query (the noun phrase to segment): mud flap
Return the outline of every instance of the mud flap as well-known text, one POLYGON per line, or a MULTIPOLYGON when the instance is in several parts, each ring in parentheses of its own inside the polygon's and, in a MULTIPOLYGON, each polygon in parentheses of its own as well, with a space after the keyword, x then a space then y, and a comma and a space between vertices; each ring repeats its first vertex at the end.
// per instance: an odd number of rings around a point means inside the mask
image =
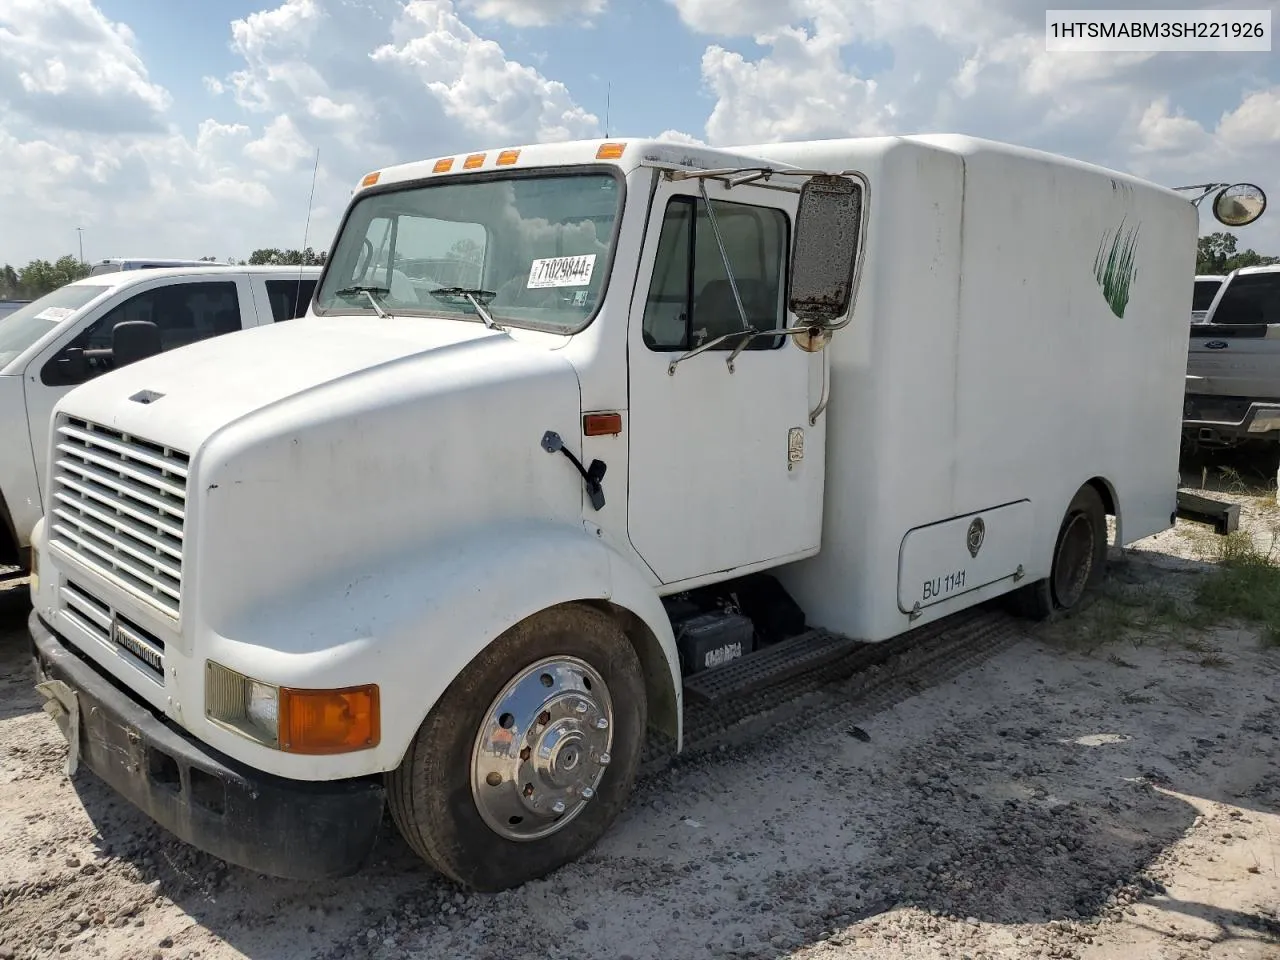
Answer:
POLYGON ((36 684, 36 688, 46 699, 42 709, 53 718, 69 743, 65 769, 68 776, 74 776, 78 768, 80 740, 80 711, 78 698, 76 692, 61 680, 51 679, 36 684))

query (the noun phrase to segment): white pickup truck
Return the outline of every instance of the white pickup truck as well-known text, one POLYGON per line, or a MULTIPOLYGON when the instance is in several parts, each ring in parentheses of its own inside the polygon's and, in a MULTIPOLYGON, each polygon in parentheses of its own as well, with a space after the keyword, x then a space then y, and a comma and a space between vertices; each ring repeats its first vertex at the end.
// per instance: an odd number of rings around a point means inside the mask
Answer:
POLYGON ((1280 444, 1280 264, 1240 268, 1229 274, 1212 302, 1205 321, 1191 324, 1183 418, 1184 443, 1190 447, 1225 448, 1280 444))
POLYGON ((626 805, 649 731, 683 748, 687 702, 760 701, 798 671, 999 597, 1039 618, 1076 607, 1103 576, 1113 515, 1117 546, 1160 532, 1174 523, 1189 289, 1196 256, 1197 210, 1174 190, 1067 158, 962 136, 936 135, 776 143, 718 149, 641 140, 537 144, 415 162, 369 173, 352 195, 305 324, 276 324, 147 359, 73 390, 58 403, 46 456, 49 512, 34 530, 30 628, 40 690, 68 738, 71 769, 82 762, 167 829, 213 854, 268 874, 317 878, 356 870, 378 839, 386 807, 411 847, 447 876, 474 889, 497 890, 547 873, 589 849, 626 805))
POLYGON ((91 276, 66 285, 0 318, 0 566, 27 567, 30 531, 41 515, 50 416, 57 402, 74 387, 148 353, 148 342, 158 351, 165 351, 216 335, 296 317, 306 312, 320 271, 318 267, 198 266, 120 271, 91 276))

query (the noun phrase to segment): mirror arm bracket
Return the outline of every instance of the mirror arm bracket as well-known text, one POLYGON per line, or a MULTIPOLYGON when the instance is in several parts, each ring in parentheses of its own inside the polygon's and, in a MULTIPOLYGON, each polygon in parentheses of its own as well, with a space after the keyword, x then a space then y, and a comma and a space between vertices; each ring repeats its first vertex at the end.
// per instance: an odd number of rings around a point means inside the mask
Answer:
POLYGON ((738 331, 719 336, 672 359, 668 365, 668 376, 674 376, 677 365, 711 349, 735 337, 742 337, 743 341, 733 352, 727 363, 730 363, 730 372, 732 372, 732 361, 745 347, 750 340, 762 336, 796 336, 813 335, 815 331, 825 329, 808 323, 795 326, 766 330, 757 330, 752 328, 747 331, 738 331))

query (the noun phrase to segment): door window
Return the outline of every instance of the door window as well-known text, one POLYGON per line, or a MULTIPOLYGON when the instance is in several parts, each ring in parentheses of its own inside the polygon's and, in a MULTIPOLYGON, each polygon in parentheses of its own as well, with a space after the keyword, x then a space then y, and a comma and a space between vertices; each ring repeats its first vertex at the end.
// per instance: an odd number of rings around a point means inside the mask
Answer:
MULTIPOLYGON (((670 200, 664 215, 642 327, 644 343, 654 351, 685 351, 744 328, 716 233, 718 227, 748 323, 758 331, 785 327, 786 258, 789 227, 786 215, 782 210, 713 200, 714 225, 701 198, 681 197, 670 200)), ((765 350, 780 347, 784 337, 756 337, 746 345, 748 350, 765 350)), ((711 349, 733 350, 740 338, 731 338, 711 349)))
POLYGON ((279 322, 300 317, 306 314, 316 285, 316 278, 296 279, 268 280, 265 284, 274 322, 279 322))
POLYGON ((41 380, 47 385, 58 386, 76 385, 115 368, 108 351, 112 345, 112 333, 117 324, 128 321, 148 321, 156 324, 160 331, 162 350, 166 351, 215 336, 240 330, 242 326, 236 282, 231 281, 174 284, 151 289, 129 298, 83 330, 69 345, 44 367, 41 380), (63 359, 65 349, 77 348, 95 352, 86 358, 82 369, 73 373, 73 368, 63 359))

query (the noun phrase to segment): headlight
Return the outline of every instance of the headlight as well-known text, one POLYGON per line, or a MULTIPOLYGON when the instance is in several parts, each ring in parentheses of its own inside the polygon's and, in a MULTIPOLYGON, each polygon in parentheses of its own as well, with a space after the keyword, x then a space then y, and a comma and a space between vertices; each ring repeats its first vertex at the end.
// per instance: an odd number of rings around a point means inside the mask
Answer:
POLYGON ((380 741, 379 688, 374 684, 338 689, 324 690, 278 687, 246 676, 212 661, 208 661, 206 673, 205 714, 211 721, 264 745, 287 752, 306 754, 335 754, 370 749, 380 741))

